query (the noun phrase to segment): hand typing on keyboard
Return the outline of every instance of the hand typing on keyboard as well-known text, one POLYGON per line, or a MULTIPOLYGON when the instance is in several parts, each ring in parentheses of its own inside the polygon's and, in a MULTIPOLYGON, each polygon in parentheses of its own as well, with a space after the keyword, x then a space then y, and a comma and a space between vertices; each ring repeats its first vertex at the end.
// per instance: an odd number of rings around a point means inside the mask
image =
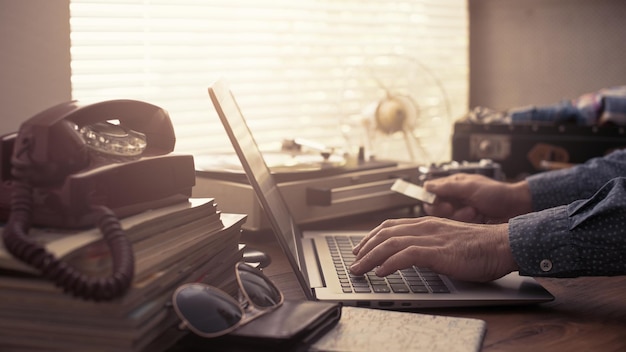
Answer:
POLYGON ((354 248, 355 262, 350 268, 353 274, 362 274, 375 268, 376 275, 384 276, 398 269, 412 266, 425 267, 454 278, 478 281, 490 281, 517 270, 524 276, 562 277, 626 275, 626 267, 623 254, 626 248, 626 211, 626 149, 619 149, 601 157, 593 158, 575 167, 539 173, 514 183, 497 181, 478 174, 456 174, 426 181, 423 188, 437 196, 433 204, 423 204, 424 212, 435 217, 389 220, 374 229, 354 248))
POLYGON ((447 286, 441 279, 439 275, 427 269, 423 268, 410 267, 405 269, 399 270, 384 277, 378 277, 372 272, 368 272, 363 275, 356 275, 348 273, 345 268, 349 267, 353 263, 355 256, 352 252, 354 245, 362 240, 363 236, 350 236, 339 235, 335 236, 328 236, 326 239, 343 293, 368 293, 372 292, 377 293, 406 293, 410 292, 428 294, 426 293, 442 294, 450 292, 447 286))
POLYGON ((456 174, 426 182, 425 188, 436 195, 437 199, 434 204, 424 206, 425 211, 439 217, 425 217, 387 220, 370 232, 354 249, 355 261, 350 268, 351 273, 359 275, 375 269, 376 276, 385 276, 397 270, 413 266, 430 268, 434 271, 457 279, 475 281, 492 281, 518 269, 513 257, 509 244, 507 219, 530 210, 530 196, 526 183, 508 184, 479 175, 456 174), (479 222, 499 223, 501 224, 479 224, 479 222))
POLYGON ((398 270, 413 266, 429 268, 438 273, 462 280, 477 281, 489 281, 497 279, 517 269, 509 248, 508 235, 508 224, 489 225, 464 223, 448 219, 432 217, 411 218, 387 220, 370 232, 368 236, 355 247, 353 252, 356 256, 355 261, 350 268, 352 274, 361 275, 373 269, 377 276, 384 277, 398 270))

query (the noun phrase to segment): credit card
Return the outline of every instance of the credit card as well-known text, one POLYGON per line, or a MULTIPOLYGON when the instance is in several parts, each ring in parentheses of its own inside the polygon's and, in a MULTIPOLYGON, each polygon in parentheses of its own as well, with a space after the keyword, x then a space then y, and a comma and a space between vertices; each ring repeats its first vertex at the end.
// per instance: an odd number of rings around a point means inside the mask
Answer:
POLYGON ((406 196, 416 199, 424 203, 433 204, 437 195, 427 191, 422 187, 418 185, 411 183, 401 179, 397 179, 391 187, 391 190, 405 195, 406 196))

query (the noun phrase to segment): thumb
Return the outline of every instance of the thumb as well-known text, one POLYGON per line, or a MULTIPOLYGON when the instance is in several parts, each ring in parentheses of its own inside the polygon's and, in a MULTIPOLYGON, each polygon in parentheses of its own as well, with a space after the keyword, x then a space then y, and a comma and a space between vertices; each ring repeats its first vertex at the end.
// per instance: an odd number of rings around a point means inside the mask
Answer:
POLYGON ((430 180, 425 182, 424 187, 427 191, 431 192, 442 198, 465 199, 470 197, 474 189, 470 179, 467 174, 460 173, 441 178, 430 180))

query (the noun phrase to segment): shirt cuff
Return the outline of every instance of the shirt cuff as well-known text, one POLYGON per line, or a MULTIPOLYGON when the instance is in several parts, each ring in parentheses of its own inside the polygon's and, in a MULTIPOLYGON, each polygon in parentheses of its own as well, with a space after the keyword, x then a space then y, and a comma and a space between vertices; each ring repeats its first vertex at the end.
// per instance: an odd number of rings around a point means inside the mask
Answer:
POLYGON ((515 217, 509 220, 509 238, 511 250, 514 258, 518 265, 520 275, 529 276, 564 277, 574 277, 578 266, 575 259, 579 257, 578 250, 571 243, 571 237, 568 224, 569 220, 567 206, 561 206, 515 217))

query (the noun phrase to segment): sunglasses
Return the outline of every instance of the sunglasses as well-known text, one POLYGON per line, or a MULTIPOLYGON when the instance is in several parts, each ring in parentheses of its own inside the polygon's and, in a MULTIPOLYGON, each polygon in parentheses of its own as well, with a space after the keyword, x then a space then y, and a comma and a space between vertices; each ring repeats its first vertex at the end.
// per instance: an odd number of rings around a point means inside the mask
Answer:
POLYGON ((235 267, 236 276, 239 287, 239 300, 235 299, 230 295, 219 289, 203 283, 190 283, 184 284, 176 289, 172 296, 172 304, 178 316, 182 321, 178 328, 188 329, 200 336, 208 338, 216 337, 226 334, 255 319, 278 308, 284 301, 283 294, 260 270, 240 261, 235 267))

